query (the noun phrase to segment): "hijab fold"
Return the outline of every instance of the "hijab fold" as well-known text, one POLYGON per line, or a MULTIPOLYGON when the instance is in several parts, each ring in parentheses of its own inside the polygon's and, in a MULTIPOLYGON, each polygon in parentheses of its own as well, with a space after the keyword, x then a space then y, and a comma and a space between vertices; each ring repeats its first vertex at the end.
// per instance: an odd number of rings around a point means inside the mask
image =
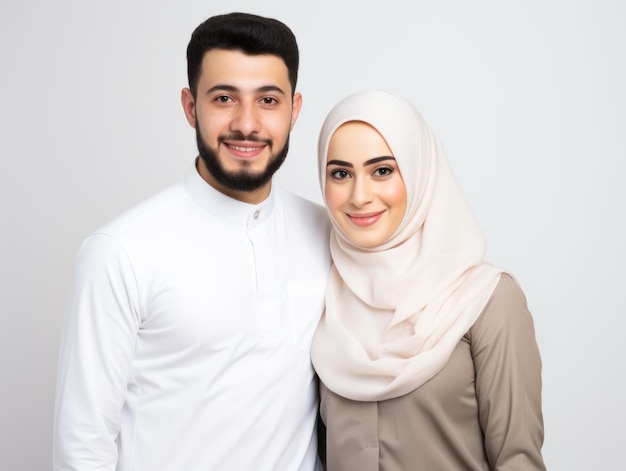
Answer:
POLYGON ((349 240, 334 221, 330 244, 334 263, 327 287, 325 312, 314 336, 311 355, 317 373, 329 389, 346 398, 363 401, 383 400, 407 394, 425 383, 443 368, 459 341, 477 319, 491 296, 502 270, 484 261, 485 243, 482 233, 458 186, 439 141, 413 104, 391 93, 378 90, 368 90, 351 95, 339 102, 327 116, 319 136, 318 149, 319 176, 323 195, 325 187, 327 151, 331 137, 342 124, 352 121, 367 122, 382 135, 394 156, 406 187, 407 199, 406 213, 394 234, 381 245, 373 248, 358 247, 349 240))

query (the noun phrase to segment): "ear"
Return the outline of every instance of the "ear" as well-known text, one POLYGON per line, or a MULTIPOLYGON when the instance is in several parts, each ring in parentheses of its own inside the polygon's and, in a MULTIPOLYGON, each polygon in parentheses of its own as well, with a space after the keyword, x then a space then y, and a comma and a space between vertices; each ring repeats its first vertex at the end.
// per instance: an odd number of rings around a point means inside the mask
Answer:
POLYGON ((301 93, 298 92, 294 94, 292 106, 291 123, 290 130, 292 130, 296 122, 300 112, 302 105, 302 97, 301 93))
POLYGON ((181 92, 181 103, 187 120, 191 127, 195 128, 196 126, 195 101, 192 93, 189 88, 183 88, 181 92))

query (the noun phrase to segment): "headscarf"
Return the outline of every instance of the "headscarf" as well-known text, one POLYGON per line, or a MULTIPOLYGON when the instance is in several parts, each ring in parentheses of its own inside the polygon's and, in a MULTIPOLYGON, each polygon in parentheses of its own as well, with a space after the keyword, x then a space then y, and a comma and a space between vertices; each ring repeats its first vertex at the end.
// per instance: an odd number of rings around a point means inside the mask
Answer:
POLYGON ((371 248, 358 247, 348 239, 334 220, 330 244, 334 263, 327 286, 325 311, 314 336, 311 353, 314 366, 325 386, 335 393, 352 400, 369 401, 383 400, 407 394, 425 383, 443 368, 458 343, 477 319, 491 296, 502 270, 484 261, 485 243, 481 230, 462 194, 438 139, 415 107, 399 96, 381 90, 368 90, 351 95, 341 101, 331 110, 322 127, 318 143, 319 176, 323 195, 325 190, 327 153, 331 137, 342 124, 352 121, 364 122, 372 126, 382 135, 395 158, 406 188, 407 198, 406 212, 396 231, 381 245, 371 248))

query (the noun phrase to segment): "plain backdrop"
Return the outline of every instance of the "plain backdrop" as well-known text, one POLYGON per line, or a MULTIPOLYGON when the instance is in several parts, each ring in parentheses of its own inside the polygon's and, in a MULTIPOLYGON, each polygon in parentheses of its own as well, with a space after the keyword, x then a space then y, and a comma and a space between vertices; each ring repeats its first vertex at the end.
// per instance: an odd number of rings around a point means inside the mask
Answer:
POLYGON ((344 95, 363 88, 388 88, 412 100, 441 138, 452 166, 488 240, 488 259, 514 273, 526 292, 534 318, 544 369, 545 459, 550 470, 625 470, 626 360, 624 349, 626 270, 625 190, 626 124, 626 3, 621 0, 428 0, 368 2, 362 0, 298 2, 292 0, 256 1, 3 0, 0 6, 0 203, 1 207, 0 470, 50 470, 54 387, 64 305, 77 248, 89 233, 125 209, 185 176, 196 154, 194 134, 186 122, 178 99, 186 81, 185 49, 192 30, 210 15, 239 10, 280 18, 294 30, 301 48, 299 91, 305 96, 302 112, 292 136, 291 152, 276 181, 309 199, 321 202, 315 165, 317 132, 326 113, 344 95))

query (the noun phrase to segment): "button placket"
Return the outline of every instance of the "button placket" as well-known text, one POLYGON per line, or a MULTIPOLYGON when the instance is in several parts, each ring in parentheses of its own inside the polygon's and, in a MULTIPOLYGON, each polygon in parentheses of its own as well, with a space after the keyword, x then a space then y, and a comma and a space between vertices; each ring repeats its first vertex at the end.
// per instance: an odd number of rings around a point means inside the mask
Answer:
MULTIPOLYGON (((247 230, 248 237, 252 245, 255 269, 257 296, 257 318, 259 329, 259 334, 264 337, 278 336, 281 331, 281 310, 279 301, 282 297, 276 291, 278 284, 277 262, 274 258, 274 252, 272 243, 267 232, 267 228, 263 223, 250 225, 247 230)), ((257 209, 252 215, 252 219, 257 223, 261 211, 257 209)))

